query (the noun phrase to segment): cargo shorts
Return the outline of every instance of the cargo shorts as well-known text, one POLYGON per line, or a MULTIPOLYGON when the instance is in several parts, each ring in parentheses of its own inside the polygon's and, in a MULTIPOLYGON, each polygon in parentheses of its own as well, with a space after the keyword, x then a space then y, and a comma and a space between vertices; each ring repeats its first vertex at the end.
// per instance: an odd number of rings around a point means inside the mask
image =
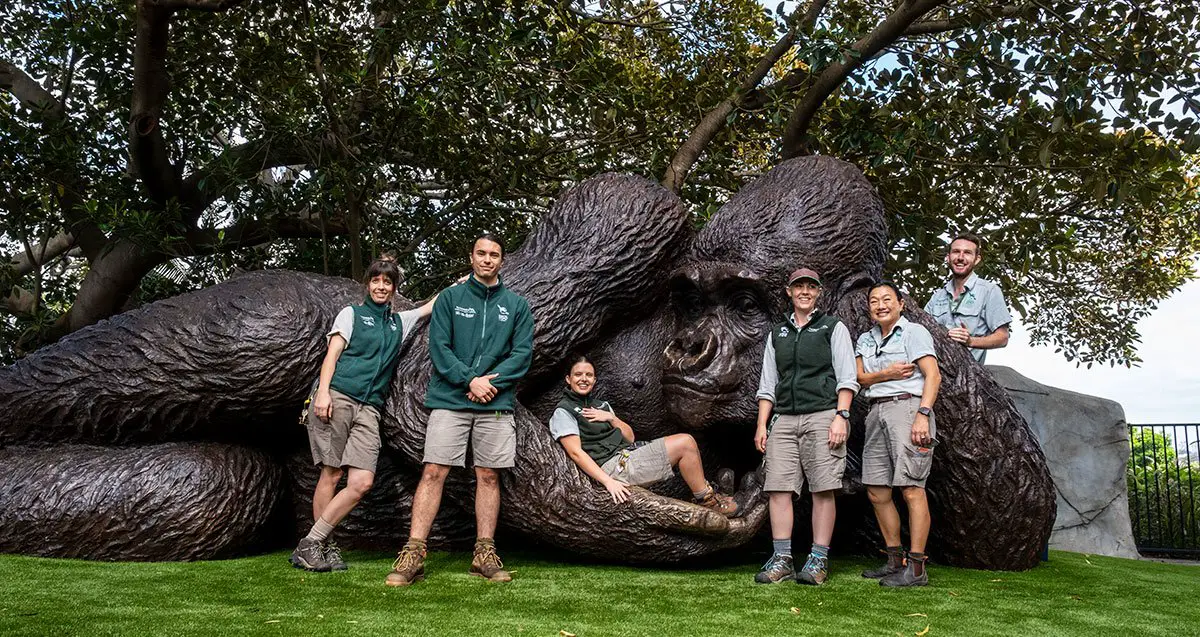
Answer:
MULTIPOLYGON (((932 467, 934 442, 928 447, 918 447, 911 442, 911 428, 920 404, 920 397, 910 397, 872 404, 865 422, 866 431, 863 454, 862 483, 866 485, 897 487, 915 486, 924 488, 932 467)), ((932 413, 929 417, 930 437, 936 440, 936 428, 935 417, 932 413)))
POLYGON ((646 485, 670 478, 674 475, 674 469, 671 465, 666 451, 665 438, 658 438, 644 444, 639 443, 620 451, 600 467, 604 472, 620 482, 630 485, 646 485))
POLYGON ((473 456, 473 466, 478 467, 500 469, 513 467, 515 463, 516 437, 515 420, 512 412, 498 411, 469 411, 434 409, 430 415, 426 431, 423 463, 465 467, 469 441, 473 456))
POLYGON ((835 408, 809 414, 792 415, 780 414, 775 416, 767 437, 765 457, 765 477, 763 490, 769 492, 782 492, 793 491, 799 495, 806 481, 810 492, 820 492, 841 488, 846 465, 846 443, 830 450, 828 443, 830 426, 836 413, 835 408))
POLYGON ((349 467, 361 469, 374 473, 380 448, 379 413, 375 407, 357 401, 335 390, 330 390, 332 402, 332 416, 328 423, 315 416, 315 405, 310 403, 307 414, 306 425, 314 464, 332 467, 349 467))

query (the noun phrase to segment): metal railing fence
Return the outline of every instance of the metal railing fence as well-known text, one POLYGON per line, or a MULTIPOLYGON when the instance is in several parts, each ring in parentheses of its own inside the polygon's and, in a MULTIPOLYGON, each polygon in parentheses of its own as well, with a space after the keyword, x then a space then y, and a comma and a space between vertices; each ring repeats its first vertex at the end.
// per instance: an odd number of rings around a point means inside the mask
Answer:
POLYGON ((1200 424, 1182 424, 1129 425, 1131 455, 1127 467, 1129 507, 1133 533, 1139 552, 1146 553, 1200 557, 1200 477, 1200 424))

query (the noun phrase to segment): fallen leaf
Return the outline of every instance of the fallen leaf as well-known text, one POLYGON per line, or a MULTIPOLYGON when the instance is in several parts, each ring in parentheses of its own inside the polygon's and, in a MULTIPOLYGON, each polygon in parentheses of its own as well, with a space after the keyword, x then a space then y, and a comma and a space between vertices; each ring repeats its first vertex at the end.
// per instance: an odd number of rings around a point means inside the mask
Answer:
POLYGON ((791 613, 796 614, 801 614, 801 609, 797 607, 792 607, 789 609, 791 613))
POLYGON ((1084 558, 1086 563, 1089 565, 1093 565, 1092 564, 1087 558, 1084 558))
POLYGON ((1068 596, 1072 599, 1078 601, 1083 601, 1081 596, 1073 594, 1073 595, 1068 596))
POLYGON ((927 617, 927 615, 923 613, 913 613, 906 615, 906 617, 927 617))
POLYGON ((818 606, 822 606, 823 604, 823 602, 818 602, 818 606))
POLYGON ((1001 582, 1004 580, 997 578, 999 579, 991 579, 990 582, 1001 582))
POLYGON ((280 620, 267 620, 265 623, 268 624, 279 623, 282 621, 280 620))
POLYGON ((322 614, 318 614, 317 617, 319 619, 323 619, 324 617, 324 615, 322 614))
POLYGON ((930 632, 930 627, 928 624, 923 630, 915 634, 918 637, 922 637, 930 632))
POLYGON ((949 595, 953 597, 957 597, 959 596, 956 592, 952 591, 949 591, 949 595))
POLYGON ((561 637, 576 637, 576 635, 565 630, 560 630, 559 634, 560 636, 561 637))
POLYGON ((357 624, 359 622, 356 620, 347 620, 347 623, 353 624, 357 624))

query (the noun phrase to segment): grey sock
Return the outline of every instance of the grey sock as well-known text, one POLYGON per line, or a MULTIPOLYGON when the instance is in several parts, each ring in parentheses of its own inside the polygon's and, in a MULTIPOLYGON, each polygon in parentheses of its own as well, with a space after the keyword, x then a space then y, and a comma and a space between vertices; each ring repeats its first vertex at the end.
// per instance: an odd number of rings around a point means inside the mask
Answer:
POLYGON ((811 554, 816 557, 826 559, 828 558, 829 549, 830 547, 826 545, 822 545, 814 543, 811 548, 811 554))
POLYGON ((790 556, 792 552, 790 539, 780 540, 774 539, 772 540, 774 553, 780 555, 786 555, 790 556))
POLYGON ((313 526, 306 537, 318 542, 323 542, 332 533, 334 526, 326 522, 323 518, 319 518, 313 526))

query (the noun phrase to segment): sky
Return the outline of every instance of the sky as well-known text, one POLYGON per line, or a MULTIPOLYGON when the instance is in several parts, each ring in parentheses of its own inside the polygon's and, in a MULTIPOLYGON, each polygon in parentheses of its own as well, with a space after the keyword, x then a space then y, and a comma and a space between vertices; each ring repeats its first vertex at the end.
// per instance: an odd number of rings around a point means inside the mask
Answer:
POLYGON ((1090 370, 1067 361, 1051 347, 1030 347, 1027 332, 1021 328, 1019 318, 1014 323, 1014 330, 1007 348, 988 352, 987 364, 1005 365, 1036 381, 1055 387, 1111 399, 1123 405, 1128 423, 1135 424, 1200 423, 1200 367, 1195 362, 1197 355, 1191 330, 1200 324, 1200 277, 1186 284, 1171 297, 1161 303, 1158 309, 1138 324, 1143 344, 1137 349, 1143 362, 1136 368, 1094 366, 1090 370))

